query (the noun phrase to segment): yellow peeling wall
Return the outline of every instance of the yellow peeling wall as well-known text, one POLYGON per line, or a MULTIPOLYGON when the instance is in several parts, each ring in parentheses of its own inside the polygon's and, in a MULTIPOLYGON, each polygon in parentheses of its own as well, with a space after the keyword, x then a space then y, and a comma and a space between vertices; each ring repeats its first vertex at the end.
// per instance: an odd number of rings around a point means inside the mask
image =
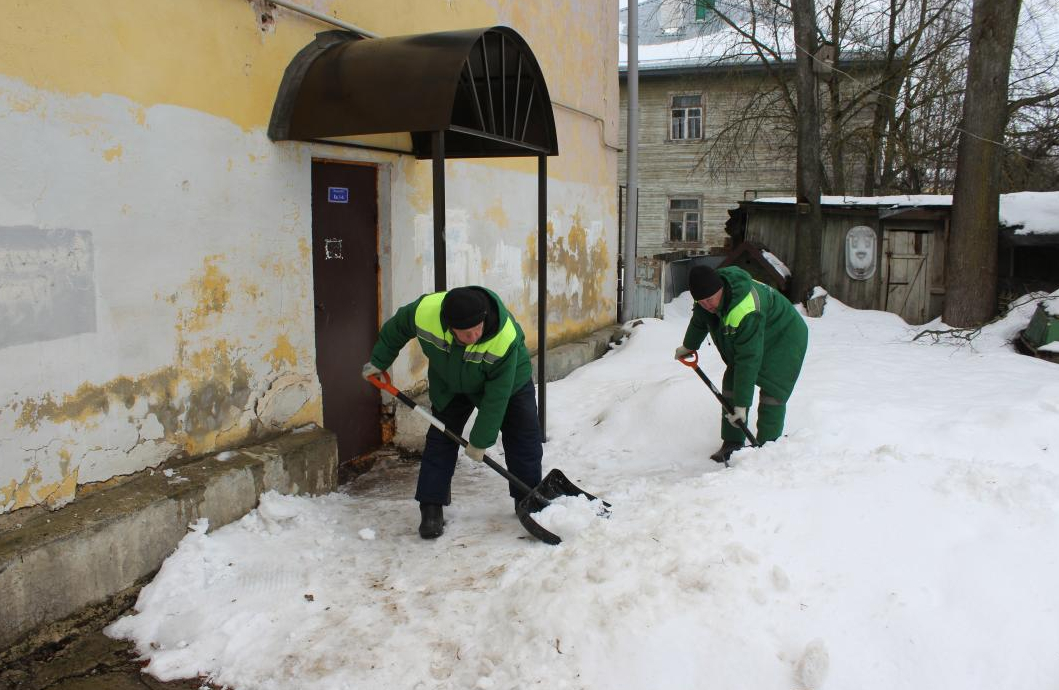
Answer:
MULTIPOLYGON (((156 465, 175 453, 199 454, 245 442, 262 434, 323 420, 314 344, 310 168, 313 158, 377 163, 388 195, 380 201, 383 315, 433 287, 431 163, 386 153, 268 140, 265 132, 283 71, 296 53, 329 25, 253 0, 112 0, 102 3, 71 3, 64 0, 8 0, 0 27, 0 513, 38 504, 56 508, 72 500, 80 487, 156 465)), ((616 283, 617 4, 609 0, 508 2, 395 0, 301 0, 303 4, 384 36, 498 25, 511 26, 528 41, 542 67, 553 102, 561 156, 549 160, 549 344, 553 346, 614 322, 616 283)), ((449 282, 487 284, 500 292, 536 347, 536 163, 531 160, 448 163, 449 282)), ((423 376, 421 360, 406 354, 394 369, 399 383, 410 386, 423 376)))

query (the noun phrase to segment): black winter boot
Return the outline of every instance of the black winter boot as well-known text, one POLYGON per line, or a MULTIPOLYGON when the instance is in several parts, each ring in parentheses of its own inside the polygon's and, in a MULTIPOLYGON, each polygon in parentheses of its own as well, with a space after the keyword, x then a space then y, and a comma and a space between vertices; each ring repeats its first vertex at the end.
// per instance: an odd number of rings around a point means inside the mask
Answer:
POLYGON ((444 526, 443 507, 441 504, 420 503, 421 519, 421 523, 419 527, 419 534, 424 539, 434 539, 442 535, 444 526))
POLYGON ((722 446, 709 457, 717 463, 727 463, 731 455, 736 451, 742 448, 744 444, 740 442, 724 441, 722 446))

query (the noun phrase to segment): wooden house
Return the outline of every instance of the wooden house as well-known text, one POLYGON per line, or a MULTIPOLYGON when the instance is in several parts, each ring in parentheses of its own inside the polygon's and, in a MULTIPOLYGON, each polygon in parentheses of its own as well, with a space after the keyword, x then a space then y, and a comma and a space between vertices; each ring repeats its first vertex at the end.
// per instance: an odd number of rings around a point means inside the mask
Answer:
MULTIPOLYGON (((724 230, 729 211, 742 199, 794 194, 796 151, 789 124, 773 113, 750 135, 734 135, 754 94, 775 92, 774 72, 791 79, 796 61, 785 58, 766 67, 758 59, 746 60, 745 51, 735 49, 741 36, 716 14, 712 0, 640 0, 638 7, 638 177, 637 256, 663 256, 679 250, 689 255, 723 253, 734 248, 724 230)), ((627 148, 627 34, 621 34, 619 46, 620 121, 618 129, 620 147, 627 148)), ((844 74, 860 78, 880 68, 876 59, 849 54, 839 63, 844 74)), ((864 152, 852 146, 847 155, 847 178, 853 181, 863 179, 864 152)), ((858 111, 849 114, 849 121, 870 125, 872 98, 866 98, 858 111)), ((748 11, 728 4, 722 10, 742 21, 750 21, 748 11)), ((619 157, 618 184, 626 187, 626 156, 619 157)), ((620 10, 619 24, 627 28, 627 9, 620 10)), ((853 90, 857 83, 849 78, 843 88, 853 90)))

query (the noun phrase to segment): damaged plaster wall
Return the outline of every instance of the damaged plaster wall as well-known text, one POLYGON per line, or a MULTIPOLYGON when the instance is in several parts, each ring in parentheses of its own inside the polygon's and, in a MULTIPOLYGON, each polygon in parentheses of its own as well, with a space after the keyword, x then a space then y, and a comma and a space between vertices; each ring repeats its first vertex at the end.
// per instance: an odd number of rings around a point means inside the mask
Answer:
MULTIPOLYGON (((61 506, 74 498, 78 488, 156 465, 174 453, 200 454, 242 443, 263 433, 322 421, 321 396, 315 365, 310 171, 313 158, 379 163, 390 196, 381 200, 381 318, 433 287, 431 162, 379 152, 268 140, 265 132, 283 71, 296 53, 327 25, 255 0, 209 0, 206 9, 166 0, 117 0, 99 5, 71 5, 61 0, 37 0, 8 7, 0 29, 0 277, 0 392, 0 513, 34 505, 61 506)), ((608 0, 513 3, 479 0, 424 4, 418 0, 313 0, 312 7, 386 36, 506 24, 524 35, 542 65, 555 107, 560 156, 549 160, 549 345, 553 346, 614 322, 617 243, 617 94, 616 7, 608 0)), ((482 283, 497 289, 536 346, 536 159, 448 162, 449 283, 482 283)), ((402 387, 423 381, 424 365, 408 348, 393 370, 402 387)), ((377 136, 375 144, 407 149, 408 135, 377 136)))
MULTIPOLYGON (((587 2, 561 0, 547 3, 489 3, 496 12, 493 23, 513 26, 527 41, 541 66, 552 99, 560 155, 548 159, 548 346, 552 347, 575 340, 616 321, 618 232, 617 225, 618 96, 616 35, 618 6, 606 0, 587 2)), ((448 161, 446 165, 446 203, 447 279, 450 287, 465 284, 484 284, 497 292, 523 327, 530 350, 537 350, 537 162, 535 158, 448 161)), ((395 233, 381 249, 394 257, 389 283, 383 288, 393 299, 384 305, 384 318, 423 293, 433 291, 433 221, 430 162, 404 159, 394 166, 393 227, 414 229, 411 233, 395 233)), ((407 389, 425 384, 426 362, 416 347, 406 347, 394 366, 396 381, 407 389)))
POLYGON ((147 109, 119 96, 67 96, 38 89, 0 75, 0 150, 6 151, 0 173, 0 303, 2 330, 0 373, 6 397, 0 404, 0 510, 7 511, 38 504, 56 508, 74 498, 77 485, 102 481, 155 465, 175 453, 197 454, 243 442, 267 432, 320 421, 320 393, 315 374, 307 158, 276 148, 260 131, 248 133, 222 119, 179 107, 159 105, 147 109), (59 169, 43 161, 62 161, 59 169))

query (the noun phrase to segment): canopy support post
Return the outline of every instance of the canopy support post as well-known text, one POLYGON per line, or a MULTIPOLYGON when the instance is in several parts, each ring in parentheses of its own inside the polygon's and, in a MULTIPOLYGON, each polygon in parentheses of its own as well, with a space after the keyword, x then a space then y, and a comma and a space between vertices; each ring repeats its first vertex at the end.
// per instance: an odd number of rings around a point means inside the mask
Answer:
POLYGON ((432 131, 432 163, 433 191, 434 261, 435 291, 445 291, 447 287, 446 276, 446 255, 445 235, 446 223, 444 130, 432 131))
POLYGON ((546 383, 547 317, 547 266, 548 262, 547 247, 547 155, 539 155, 538 160, 538 317, 537 351, 538 361, 538 410, 542 441, 547 441, 546 426, 546 383))

